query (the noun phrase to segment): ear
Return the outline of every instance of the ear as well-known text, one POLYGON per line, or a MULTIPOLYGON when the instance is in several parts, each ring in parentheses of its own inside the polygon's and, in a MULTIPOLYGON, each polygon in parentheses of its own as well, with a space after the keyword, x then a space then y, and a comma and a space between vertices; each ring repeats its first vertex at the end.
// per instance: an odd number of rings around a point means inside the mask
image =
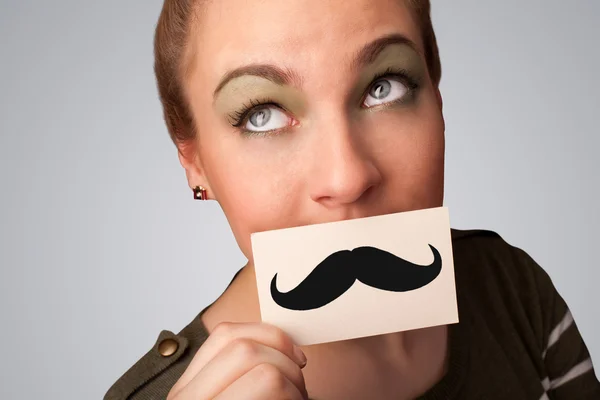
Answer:
POLYGON ((207 191, 207 197, 210 198, 212 194, 212 191, 204 173, 204 171, 194 140, 189 140, 177 144, 179 162, 185 170, 189 187, 193 190, 197 186, 203 186, 207 191))

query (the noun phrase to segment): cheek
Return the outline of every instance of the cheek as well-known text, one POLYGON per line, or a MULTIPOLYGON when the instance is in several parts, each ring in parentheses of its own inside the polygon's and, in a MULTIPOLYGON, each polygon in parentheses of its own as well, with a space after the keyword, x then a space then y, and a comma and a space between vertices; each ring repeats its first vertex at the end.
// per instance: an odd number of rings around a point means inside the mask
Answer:
POLYGON ((445 140, 444 135, 444 122, 442 114, 435 104, 423 106, 411 113, 392 113, 382 118, 372 128, 375 132, 377 149, 371 150, 377 153, 378 167, 384 176, 386 185, 386 197, 390 198, 396 208, 407 210, 436 207, 441 206, 443 201, 445 140))
POLYGON ((285 160, 277 160, 271 157, 271 162, 266 163, 259 156, 270 149, 261 142, 257 149, 253 149, 260 139, 237 139, 218 153, 212 151, 204 156, 206 173, 212 190, 225 214, 238 244, 244 255, 252 261, 250 235, 255 232, 287 227, 290 221, 294 221, 295 210, 299 207, 299 197, 297 193, 302 190, 300 186, 302 181, 295 172, 286 166, 285 160), (220 158, 214 154, 228 155, 220 158))
POLYGON ((429 208, 442 206, 443 201, 444 183, 444 170, 445 148, 444 123, 442 114, 437 107, 433 107, 426 117, 419 118, 415 131, 417 137, 414 142, 413 152, 412 156, 407 156, 413 163, 414 167, 407 167, 407 170, 411 171, 411 175, 406 177, 407 183, 412 188, 413 200, 417 208, 429 208))

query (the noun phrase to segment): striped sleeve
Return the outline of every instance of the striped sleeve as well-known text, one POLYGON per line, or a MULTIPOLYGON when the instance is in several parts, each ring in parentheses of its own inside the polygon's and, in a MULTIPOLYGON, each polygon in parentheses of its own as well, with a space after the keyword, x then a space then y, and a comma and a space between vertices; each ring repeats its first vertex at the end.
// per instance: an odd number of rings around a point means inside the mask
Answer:
POLYGON ((535 277, 541 312, 541 338, 544 350, 541 355, 547 376, 541 381, 546 393, 540 400, 549 399, 559 400, 574 399, 600 399, 600 383, 597 379, 589 352, 577 327, 572 314, 563 298, 557 291, 548 274, 532 259, 523 252, 527 259, 527 263, 532 269, 533 276, 535 277))

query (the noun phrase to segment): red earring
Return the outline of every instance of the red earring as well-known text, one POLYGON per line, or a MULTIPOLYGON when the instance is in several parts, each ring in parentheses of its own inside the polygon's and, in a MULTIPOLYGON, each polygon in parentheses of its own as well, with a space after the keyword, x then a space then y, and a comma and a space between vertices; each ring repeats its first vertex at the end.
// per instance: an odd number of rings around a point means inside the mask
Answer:
POLYGON ((207 199, 206 190, 204 187, 200 186, 196 186, 193 190, 194 194, 194 199, 199 200, 205 200, 207 199))

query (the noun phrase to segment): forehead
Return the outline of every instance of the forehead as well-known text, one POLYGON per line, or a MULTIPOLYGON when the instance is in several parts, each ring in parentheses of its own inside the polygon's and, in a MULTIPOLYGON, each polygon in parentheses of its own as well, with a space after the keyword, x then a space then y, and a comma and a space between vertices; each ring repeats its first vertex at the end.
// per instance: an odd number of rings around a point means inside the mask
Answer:
POLYGON ((225 72, 243 65, 255 63, 271 63, 296 69, 302 75, 319 70, 341 70, 345 63, 350 63, 351 59, 362 46, 379 37, 393 33, 403 34, 415 43, 419 49, 423 48, 419 31, 411 12, 403 0, 211 0, 203 5, 190 42, 194 63, 192 74, 213 81, 218 80, 225 72))

